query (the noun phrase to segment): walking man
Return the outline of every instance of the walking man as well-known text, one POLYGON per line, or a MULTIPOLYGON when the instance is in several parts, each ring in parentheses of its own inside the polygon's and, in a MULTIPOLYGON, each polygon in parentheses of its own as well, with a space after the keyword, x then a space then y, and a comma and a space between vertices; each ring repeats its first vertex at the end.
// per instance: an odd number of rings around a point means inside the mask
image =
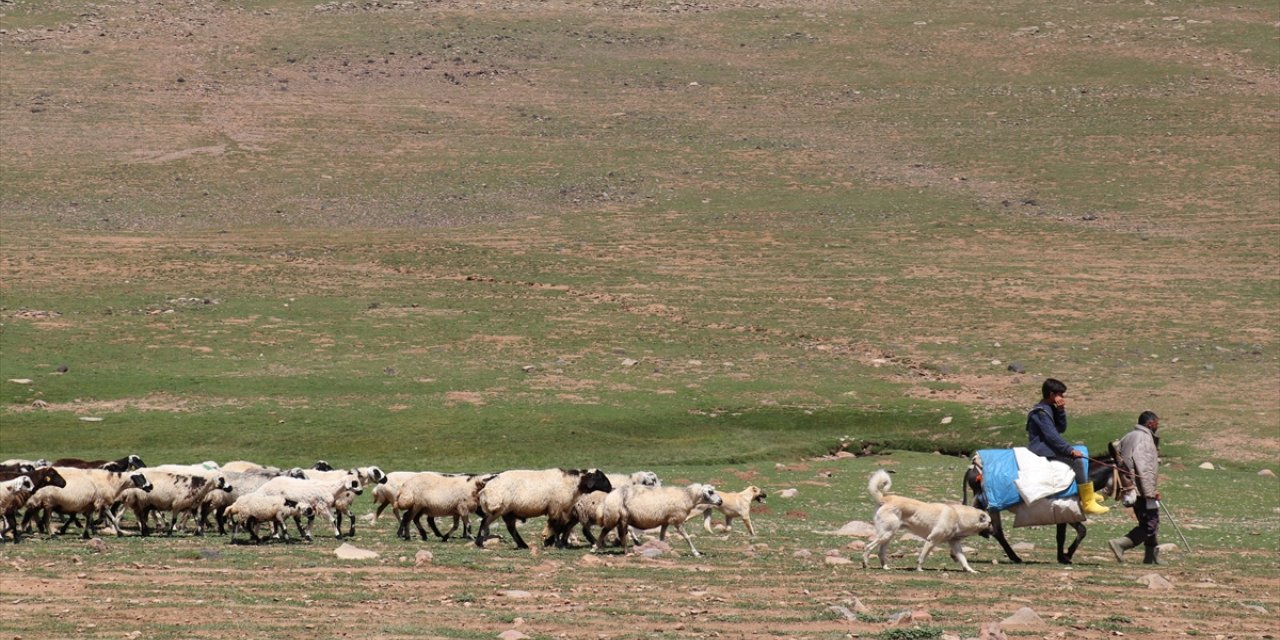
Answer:
POLYGON ((1137 425, 1121 439, 1119 446, 1119 463, 1121 467, 1122 485, 1132 484, 1138 494, 1132 506, 1138 524, 1123 537, 1110 540, 1108 544, 1118 562, 1123 562, 1123 552, 1141 544, 1145 546, 1144 564, 1161 564, 1158 558, 1157 537, 1159 524, 1158 453, 1158 439, 1159 417, 1151 411, 1145 411, 1139 416, 1137 425))
POLYGON ((1067 419, 1065 404, 1066 385, 1057 379, 1049 378, 1042 384, 1042 400, 1033 407, 1028 415, 1026 427, 1029 441, 1028 449, 1039 456, 1067 464, 1074 472, 1079 491, 1080 509, 1086 515, 1103 515, 1110 510, 1099 503, 1092 483, 1086 474, 1082 454, 1071 446, 1061 435, 1067 430, 1067 419))

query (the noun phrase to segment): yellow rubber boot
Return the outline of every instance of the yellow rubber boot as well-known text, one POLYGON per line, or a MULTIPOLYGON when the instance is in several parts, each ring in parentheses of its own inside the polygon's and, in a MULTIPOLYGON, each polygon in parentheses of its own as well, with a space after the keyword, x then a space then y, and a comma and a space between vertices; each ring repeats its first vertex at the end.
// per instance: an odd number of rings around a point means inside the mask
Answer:
POLYGON ((1102 505, 1098 502, 1098 497, 1095 493, 1092 481, 1079 484, 1079 497, 1081 510, 1086 515, 1101 515, 1108 512, 1109 508, 1102 505))

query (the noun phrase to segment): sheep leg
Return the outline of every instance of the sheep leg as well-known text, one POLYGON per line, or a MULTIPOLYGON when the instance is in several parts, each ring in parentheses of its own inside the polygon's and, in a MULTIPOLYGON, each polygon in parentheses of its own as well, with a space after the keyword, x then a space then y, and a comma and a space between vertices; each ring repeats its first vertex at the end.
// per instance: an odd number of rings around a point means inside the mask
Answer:
POLYGON ((397 537, 408 541, 410 538, 408 531, 408 527, 410 520, 410 514, 406 511, 401 520, 397 529, 397 537))
MULTIPOLYGON (((701 553, 697 551, 692 542, 691 538, 684 528, 682 523, 677 523, 675 526, 676 530, 685 540, 689 546, 692 554, 696 557, 701 556, 701 553)), ((662 533, 665 534, 666 526, 663 526, 662 533)))
POLYGON ((295 524, 300 536, 309 541, 313 539, 309 530, 310 525, 313 518, 309 518, 308 522, 308 526, 305 530, 302 524, 300 515, 294 515, 293 517, 295 524))
POLYGON ((449 537, 458 529, 461 518, 454 514, 452 527, 446 532, 440 536, 442 541, 447 542, 449 537))
POLYGON ((516 544, 516 549, 528 549, 529 547, 516 528, 517 517, 513 514, 505 514, 502 516, 508 530, 516 544))
POLYGON ((178 511, 174 510, 171 514, 170 521, 168 527, 167 537, 172 537, 175 531, 178 518, 178 511))
POLYGON ((485 513, 482 517, 480 526, 478 528, 477 534, 474 541, 476 546, 483 548, 484 539, 489 536, 489 526, 495 517, 485 513))
POLYGON ((227 544, 235 544, 235 538, 237 531, 238 525, 235 519, 231 519, 231 526, 230 537, 227 544))
POLYGON ((89 540, 92 534, 96 533, 95 526, 95 522, 93 518, 94 514, 94 510, 90 508, 90 511, 85 514, 85 526, 82 531, 82 540, 89 540))
POLYGON ((594 538, 590 530, 590 523, 586 522, 582 523, 582 530, 584 537, 590 545, 591 547, 595 548, 597 544, 596 538, 594 538))
MULTIPOLYGON (((427 541, 428 537, 426 530, 422 525, 422 517, 426 514, 421 510, 416 510, 413 515, 413 521, 420 536, 420 540, 427 541)), ((434 531, 435 527, 434 522, 428 517, 428 524, 434 531)), ((406 510, 405 518, 409 518, 409 512, 406 510)))
MULTIPOLYGON (((435 521, 434 516, 427 515, 427 519, 428 525, 435 536, 442 539, 447 539, 447 536, 441 533, 435 521)), ((423 540, 426 540, 425 531, 423 534, 423 540)), ((455 529, 456 527, 456 519, 455 521, 455 529)), ((451 529, 450 533, 452 533, 451 529)))
POLYGON ((382 502, 378 506, 374 513, 373 524, 377 525, 376 524, 383 511, 384 511, 390 503, 382 502))

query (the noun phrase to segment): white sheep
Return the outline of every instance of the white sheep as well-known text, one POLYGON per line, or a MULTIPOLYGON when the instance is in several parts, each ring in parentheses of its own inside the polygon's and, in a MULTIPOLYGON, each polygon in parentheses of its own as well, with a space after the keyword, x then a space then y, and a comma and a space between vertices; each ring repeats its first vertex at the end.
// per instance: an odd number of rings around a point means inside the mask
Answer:
MULTIPOLYGON (((605 495, 595 496, 593 492, 580 497, 575 505, 570 524, 562 534, 561 546, 567 546, 574 524, 581 524, 584 536, 590 545, 595 546, 595 540, 590 531, 591 526, 600 524, 596 512, 603 501, 605 495)), ((661 482, 657 474, 651 471, 638 471, 630 474, 618 473, 612 473, 606 474, 614 491, 626 486, 639 486, 656 487, 661 486, 661 482)), ((543 532, 544 538, 550 537, 552 534, 549 523, 543 532)), ((636 530, 631 531, 632 540, 638 542, 638 535, 636 530)))
POLYGON ((237 499, 255 491, 271 479, 282 475, 283 471, 275 470, 237 472, 233 471, 223 471, 223 475, 230 486, 230 491, 211 491, 206 494, 200 505, 198 517, 199 522, 197 531, 203 531, 204 527, 208 526, 208 517, 211 512, 214 516, 219 534, 225 534, 225 509, 237 499))
MULTIPOLYGON (((386 474, 377 466, 353 468, 349 470, 339 469, 320 470, 316 469, 303 470, 303 474, 307 479, 325 481, 336 480, 343 477, 348 473, 356 475, 359 479, 362 487, 386 483, 386 474)), ((341 529, 344 514, 349 518, 349 526, 348 537, 354 537, 356 519, 350 509, 357 494, 347 493, 338 497, 333 506, 337 522, 336 526, 341 529)))
MULTIPOLYGON (((202 475, 193 475, 160 470, 161 466, 148 469, 146 474, 153 488, 146 492, 135 488, 127 489, 120 494, 118 501, 132 510, 140 524, 141 535, 150 536, 149 520, 152 513, 170 512, 166 535, 172 536, 176 528, 179 515, 191 513, 198 508, 208 494, 230 492, 231 486, 221 472, 214 473, 210 479, 202 475)), ((203 535, 203 528, 197 517, 196 535, 203 535)))
POLYGON ((270 466, 244 460, 234 460, 221 465, 220 470, 224 472, 251 473, 271 473, 275 475, 281 475, 284 471, 278 467, 270 466))
POLYGON ((463 536, 470 536, 470 515, 477 509, 479 493, 494 475, 446 474, 424 472, 415 475, 403 482, 395 500, 395 506, 402 514, 397 535, 407 541, 411 538, 409 527, 411 521, 415 524, 422 540, 427 540, 426 532, 421 525, 421 518, 426 515, 430 527, 435 535, 445 541, 457 530, 460 521, 463 525, 463 536), (453 517, 453 525, 449 531, 442 534, 434 522, 434 517, 453 517))
MULTIPOLYGON (((325 515, 333 526, 335 538, 341 539, 342 535, 333 512, 335 503, 341 499, 347 499, 341 494, 348 492, 358 495, 363 491, 361 483, 356 475, 349 473, 336 480, 324 481, 294 478, 285 476, 272 478, 255 492, 270 495, 280 495, 295 501, 302 505, 310 505, 319 513, 325 515)), ((302 536, 311 540, 310 525, 314 515, 308 517, 308 526, 304 531, 300 517, 295 515, 294 520, 302 536)))
POLYGON ((272 536, 288 541, 286 518, 303 516, 310 517, 315 516, 313 507, 279 495, 271 495, 259 493, 252 493, 238 498, 224 510, 226 518, 231 521, 231 535, 228 543, 233 545, 238 526, 249 532, 252 541, 256 543, 260 541, 257 531, 258 523, 271 522, 273 529, 272 536))
POLYGON ((661 482, 657 474, 651 471, 638 471, 630 474, 616 473, 606 474, 611 484, 615 490, 625 486, 638 485, 653 487, 661 486, 661 482))
MULTIPOLYGON (((599 516, 603 528, 597 541, 603 541, 610 529, 618 529, 625 555, 629 536, 620 534, 631 525, 640 529, 659 528, 659 540, 665 540, 667 527, 673 527, 686 540, 694 557, 701 555, 694 546, 683 525, 695 507, 704 504, 716 506, 723 504, 713 485, 695 483, 684 487, 660 487, 654 488, 638 486, 625 487, 606 498, 600 508, 599 516)), ((595 551, 601 549, 598 542, 595 551)))
POLYGON ((516 529, 516 520, 547 516, 552 534, 549 538, 544 538, 544 545, 555 543, 559 546, 564 546, 562 534, 571 521, 573 507, 580 495, 594 491, 610 491, 612 487, 606 475, 597 469, 583 470, 548 469, 544 470, 513 470, 496 474, 479 493, 479 506, 484 515, 475 542, 477 546, 483 546, 484 539, 489 533, 489 524, 501 517, 519 549, 527 549, 527 545, 516 529))
MULTIPOLYGON (((115 472, 99 469, 55 468, 65 481, 65 487, 48 486, 41 488, 31 495, 27 502, 28 511, 23 524, 27 524, 34 514, 43 509, 42 529, 49 530, 49 514, 54 511, 68 515, 84 514, 86 520, 82 537, 87 540, 94 531, 94 512, 101 513, 110 520, 118 535, 121 535, 118 522, 110 509, 124 490, 134 487, 150 492, 152 485, 141 472, 115 472)), ((57 533, 64 533, 73 520, 69 519, 57 533)))
POLYGON ((395 507, 396 498, 403 483, 420 472, 402 471, 394 471, 386 474, 386 481, 374 486, 372 493, 373 502, 377 507, 373 515, 373 523, 375 524, 383 511, 388 507, 393 508, 393 516, 399 521, 401 515, 399 509, 395 507))

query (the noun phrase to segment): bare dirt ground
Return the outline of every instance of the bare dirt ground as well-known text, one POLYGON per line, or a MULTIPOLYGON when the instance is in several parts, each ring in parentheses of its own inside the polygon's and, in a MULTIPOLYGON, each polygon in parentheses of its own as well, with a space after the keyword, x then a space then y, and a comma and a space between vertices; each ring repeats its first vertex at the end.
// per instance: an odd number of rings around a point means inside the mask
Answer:
MULTIPOLYGON (((9 558, 0 591, 5 620, 22 622, 16 637, 27 637, 32 625, 55 624, 53 636, 86 638, 155 637, 237 638, 246 627, 274 637, 493 637, 512 628, 534 637, 599 638, 680 637, 684 638, 875 637, 889 630, 934 625, 973 630, 1030 606, 1044 622, 1026 628, 1006 624, 1006 634, 1040 638, 1271 638, 1275 632, 1275 611, 1278 576, 1215 571, 1221 553, 1181 556, 1170 567, 1116 566, 1109 559, 1087 554, 1075 568, 1035 563, 1018 568, 977 565, 982 575, 970 576, 936 557, 924 574, 909 570, 916 543, 899 542, 906 555, 893 571, 824 564, 823 548, 797 562, 797 548, 785 540, 746 542, 739 533, 726 539, 699 536, 708 557, 599 557, 583 551, 498 552, 460 549, 477 558, 463 566, 413 565, 419 547, 450 555, 433 544, 377 545, 384 558, 343 567, 291 568, 283 582, 272 559, 279 554, 316 556, 319 549, 253 550, 252 567, 212 568, 242 550, 181 545, 188 550, 163 560, 120 563, 105 555, 74 556, 37 567, 9 558), (898 626, 884 620, 895 613, 925 610, 931 616, 898 626), (866 612, 862 620, 848 620, 828 610, 834 605, 866 612), (1152 590, 1141 581, 1155 572, 1172 587, 1152 590)), ((859 552, 833 546, 856 563, 859 552)), ((1270 554, 1254 555, 1258 562, 1271 562, 1270 554)))

